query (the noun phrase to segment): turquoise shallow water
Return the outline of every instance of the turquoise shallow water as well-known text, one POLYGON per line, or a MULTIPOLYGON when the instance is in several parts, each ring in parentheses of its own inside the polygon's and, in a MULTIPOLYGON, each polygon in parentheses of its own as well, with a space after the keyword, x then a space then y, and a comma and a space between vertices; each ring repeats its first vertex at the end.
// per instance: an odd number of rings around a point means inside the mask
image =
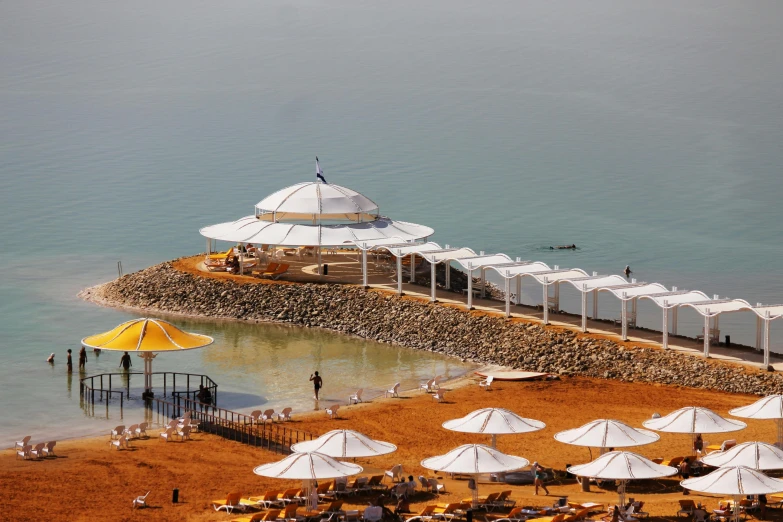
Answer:
MULTIPOLYGON (((251 213, 253 204, 278 188, 313 177, 313 157, 318 154, 328 179, 373 197, 386 215, 433 226, 438 241, 608 273, 630 264, 639 279, 767 303, 783 302, 782 244, 779 240, 783 106, 778 92, 783 76, 779 3, 640 1, 552 2, 399 2, 381 6, 352 1, 261 3, 240 0, 227 6, 204 2, 110 4, 87 0, 59 3, 32 1, 0 3, 0 262, 0 380, 5 386, 0 411, 12 423, 0 428, 0 441, 50 422, 68 433, 95 432, 100 421, 82 418, 72 387, 70 397, 62 364, 51 369, 42 362, 52 350, 60 357, 84 335, 115 326, 130 315, 83 303, 74 297, 80 288, 114 278, 118 259, 127 272, 204 248, 198 228, 251 213), (542 246, 576 242, 580 252, 547 252, 542 246)), ((459 363, 314 332, 185 323, 218 338, 215 348, 156 362, 156 369, 190 368, 210 374, 235 395, 237 407, 280 395, 279 376, 268 362, 276 349, 293 355, 289 375, 309 374, 314 362, 363 370, 372 382, 403 376, 413 382, 436 367, 460 369, 459 363)), ((753 318, 745 313, 721 318, 721 329, 738 342, 753 342, 753 318)), ((642 303, 641 323, 658 328, 659 311, 642 303)), ((695 334, 699 321, 695 314, 681 313, 680 331, 695 334)), ((116 362, 101 355, 88 369, 109 370, 116 362)), ((579 310, 575 296, 564 290, 566 309, 579 310)), ((782 351, 778 324, 773 326, 773 350, 782 351)), ((620 306, 607 297, 600 308, 608 314, 620 306)), ((304 383, 290 397, 310 392, 304 383)))

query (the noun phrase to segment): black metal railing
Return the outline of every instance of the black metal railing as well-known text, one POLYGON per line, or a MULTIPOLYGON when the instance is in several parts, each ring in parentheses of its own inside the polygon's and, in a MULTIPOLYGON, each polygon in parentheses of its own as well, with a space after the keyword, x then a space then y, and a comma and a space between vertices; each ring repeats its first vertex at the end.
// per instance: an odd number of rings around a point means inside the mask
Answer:
POLYGON ((217 435, 228 439, 263 448, 282 454, 291 453, 291 445, 301 441, 311 440, 316 437, 311 433, 287 427, 284 422, 258 422, 249 415, 201 403, 186 397, 181 397, 175 401, 169 401, 153 397, 147 404, 158 416, 157 423, 166 424, 169 419, 180 417, 190 411, 191 419, 199 423, 199 430, 217 435))
MULTIPOLYGON (((106 373, 89 376, 80 379, 80 394, 86 404, 95 404, 97 395, 98 402, 102 402, 105 397, 107 405, 116 395, 119 399, 121 409, 125 401, 130 399, 130 378, 134 375, 143 376, 143 372, 123 372, 121 373, 106 373), (121 382, 120 389, 114 389, 113 382, 121 382)), ((194 400, 201 384, 208 389, 212 396, 213 404, 217 398, 217 384, 208 375, 177 372, 152 372, 153 388, 160 389, 162 383, 163 397, 167 396, 167 391, 171 389, 171 397, 176 400, 181 397, 189 398, 192 393, 194 400), (177 379, 179 375, 180 390, 177 390, 177 379)))

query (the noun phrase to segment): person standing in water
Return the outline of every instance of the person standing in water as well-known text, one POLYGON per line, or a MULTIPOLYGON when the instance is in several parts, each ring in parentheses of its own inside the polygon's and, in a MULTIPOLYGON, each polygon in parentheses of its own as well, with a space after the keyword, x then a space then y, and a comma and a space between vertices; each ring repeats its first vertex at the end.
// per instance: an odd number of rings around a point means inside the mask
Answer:
POLYGON ((79 353, 79 368, 81 372, 85 369, 87 358, 86 349, 83 345, 79 353))
POLYGON ((68 348, 67 353, 67 369, 68 373, 72 373, 72 350, 68 348))
POLYGON ((629 265, 626 265, 626 266, 623 272, 624 272, 625 275, 628 279, 633 272, 631 270, 629 265))
POLYGON ((316 401, 319 400, 319 392, 322 387, 323 381, 320 376, 318 371, 316 371, 311 375, 309 380, 313 382, 314 388, 314 398, 316 401))
POLYGON ((128 352, 124 352, 124 354, 121 358, 120 362, 120 366, 124 368, 125 371, 128 371, 132 365, 131 358, 128 352))

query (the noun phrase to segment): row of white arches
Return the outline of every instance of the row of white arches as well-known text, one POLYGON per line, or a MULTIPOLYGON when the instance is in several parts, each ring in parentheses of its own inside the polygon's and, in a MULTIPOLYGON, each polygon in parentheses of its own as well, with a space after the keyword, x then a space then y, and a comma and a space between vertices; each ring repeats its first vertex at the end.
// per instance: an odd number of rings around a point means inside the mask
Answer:
MULTIPOLYGON (((402 259, 411 256, 410 283, 415 282, 415 262, 418 255, 431 265, 431 301, 436 302, 436 283, 435 270, 437 265, 456 263, 467 273, 467 308, 472 310, 474 273, 480 273, 481 287, 474 291, 484 297, 486 288, 486 271, 491 269, 504 279, 505 315, 509 318, 512 293, 511 288, 512 280, 516 283, 516 304, 520 304, 522 277, 529 277, 543 286, 543 322, 548 325, 549 309, 559 310, 559 290, 562 283, 570 284, 581 293, 582 331, 587 331, 587 296, 592 294, 592 319, 598 318, 598 292, 609 292, 621 301, 622 340, 627 340, 629 318, 628 303, 632 303, 630 315, 635 318, 638 299, 648 299, 662 309, 663 348, 668 348, 669 327, 676 336, 679 307, 690 307, 704 317, 704 356, 709 358, 712 333, 717 332, 720 313, 750 311, 756 314, 757 320, 756 348, 763 344, 764 366, 769 366, 770 338, 770 322, 783 316, 783 305, 752 305, 745 300, 711 297, 700 291, 669 289, 659 283, 636 282, 619 275, 600 275, 595 272, 591 275, 579 268, 561 269, 557 266, 551 267, 541 261, 524 261, 519 258, 514 259, 503 253, 492 254, 478 253, 467 247, 452 248, 447 245, 443 248, 436 242, 412 243, 385 239, 372 241, 354 241, 355 245, 362 251, 362 282, 367 287, 367 252, 385 250, 397 259, 397 292, 402 295, 402 259)), ((446 288, 450 288, 450 270, 446 269, 446 288)))

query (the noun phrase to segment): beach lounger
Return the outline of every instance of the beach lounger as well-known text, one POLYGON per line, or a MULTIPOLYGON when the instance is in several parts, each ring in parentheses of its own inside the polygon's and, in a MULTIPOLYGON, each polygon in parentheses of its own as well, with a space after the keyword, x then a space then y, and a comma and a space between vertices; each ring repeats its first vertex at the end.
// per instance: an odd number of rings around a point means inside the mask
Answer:
MULTIPOLYGON (((267 269, 260 273, 260 277, 268 277, 274 280, 278 279, 286 272, 287 272, 290 266, 289 264, 282 263, 273 268, 267 267, 267 269)), ((272 264, 270 262, 270 267, 272 264)))
POLYGON ((361 395, 362 397, 363 389, 358 389, 356 393, 354 394, 349 396, 349 404, 362 402, 361 395))
MULTIPOLYGON (((499 496, 501 492, 494 492, 485 496, 481 496, 477 498, 478 505, 483 505, 489 502, 494 502, 499 496)), ((462 502, 470 503, 472 504, 472 498, 468 498, 462 499, 462 502)))
POLYGON ((233 252, 233 247, 229 248, 226 252, 213 254, 207 254, 206 259, 209 260, 224 260, 232 256, 233 252))
POLYGON ((457 515, 456 511, 464 506, 462 502, 458 502, 456 503, 451 503, 444 505, 437 505, 432 514, 432 518, 435 519, 451 521, 457 515))
POLYGON ((291 420, 292 408, 288 407, 286 407, 281 412, 277 414, 278 421, 289 421, 291 420))
POLYGON ((320 498, 324 498, 328 496, 333 496, 333 491, 331 494, 329 491, 334 485, 334 481, 327 481, 318 485, 316 492, 320 498))
POLYGON ((29 445, 29 441, 31 440, 31 435, 30 437, 29 435, 24 437, 21 441, 16 441, 15 446, 15 448, 22 448, 27 445, 29 445))
POLYGON ((385 391, 385 397, 388 397, 390 393, 393 397, 399 397, 399 388, 401 384, 402 383, 397 383, 396 382, 392 388, 385 391))
POLYGON ((494 377, 489 375, 486 379, 479 382, 479 386, 483 389, 487 391, 491 390, 491 385, 494 379, 494 377))
POLYGON ((273 506, 278 506, 283 507, 286 502, 279 498, 281 491, 279 490, 268 490, 260 496, 252 496, 247 499, 252 503, 256 504, 265 508, 269 508, 273 506))
POLYGON ((263 412, 263 413, 260 418, 261 421, 265 423, 267 421, 274 422, 274 410, 272 409, 268 409, 263 412))
POLYGON ((282 502, 282 505, 287 506, 292 503, 298 503, 298 501, 304 493, 303 489, 299 488, 290 488, 278 494, 277 499, 282 502))
POLYGON ((405 522, 410 522, 423 520, 426 521, 432 519, 432 514, 437 507, 437 505, 426 505, 422 510, 422 511, 409 518, 406 519, 405 522))
POLYGON ((601 503, 589 502, 578 503, 572 502, 568 502, 567 504, 570 509, 572 513, 577 513, 582 510, 587 509, 588 513, 593 512, 601 512, 605 510, 605 504, 601 503))
POLYGON ((660 465, 675 467, 679 466, 679 465, 684 459, 684 457, 675 457, 671 459, 663 461, 660 465))
POLYGON ((176 428, 174 427, 169 427, 159 434, 159 441, 162 437, 166 442, 174 438, 176 428))
POLYGON ((120 439, 112 440, 110 442, 109 450, 113 446, 117 448, 118 450, 122 449, 123 445, 127 450, 130 447, 126 437, 124 435, 119 438, 120 439))
POLYGON ((384 478, 389 477, 392 482, 401 482, 405 480, 403 473, 403 469, 401 464, 396 464, 389 470, 384 472, 384 478))
POLYGON ((504 490, 500 492, 498 497, 494 503, 496 507, 507 508, 513 508, 517 502, 510 498, 512 491, 510 490, 504 490))
POLYGON ((54 450, 55 444, 56 446, 56 441, 47 441, 46 446, 43 450, 43 454, 47 456, 53 456, 55 455, 54 450))
POLYGON ((534 519, 538 522, 564 522, 566 517, 566 513, 561 513, 551 516, 547 516, 541 517, 534 519))
POLYGON ((43 457, 43 451, 46 445, 45 441, 37 444, 30 451, 30 456, 39 459, 43 457))
POLYGON ((375 475, 370 477, 367 483, 365 484, 364 489, 367 490, 386 489, 382 482, 384 475, 375 475))
POLYGON ((326 413, 328 414, 330 419, 336 418, 338 416, 339 404, 335 404, 325 409, 326 413))
POLYGON ((125 427, 124 425, 120 425, 116 427, 110 432, 110 439, 113 439, 115 436, 119 438, 120 437, 124 435, 125 431, 125 427))
POLYGON ((132 502, 132 508, 134 508, 147 507, 146 500, 150 492, 149 490, 145 495, 136 497, 132 502))
POLYGON ((28 445, 24 445, 21 449, 17 450, 17 458, 21 456, 24 460, 31 458, 31 457, 30 453, 32 449, 32 445, 26 444, 28 445))
POLYGON ((445 390, 443 389, 439 389, 439 390, 435 392, 432 396, 432 398, 438 402, 441 402, 444 398, 445 394, 445 390))
POLYGON ((212 501, 212 505, 216 512, 222 509, 226 510, 227 513, 232 513, 234 509, 238 509, 241 511, 245 511, 248 507, 245 505, 240 503, 241 497, 241 493, 229 493, 225 500, 216 500, 212 501))

